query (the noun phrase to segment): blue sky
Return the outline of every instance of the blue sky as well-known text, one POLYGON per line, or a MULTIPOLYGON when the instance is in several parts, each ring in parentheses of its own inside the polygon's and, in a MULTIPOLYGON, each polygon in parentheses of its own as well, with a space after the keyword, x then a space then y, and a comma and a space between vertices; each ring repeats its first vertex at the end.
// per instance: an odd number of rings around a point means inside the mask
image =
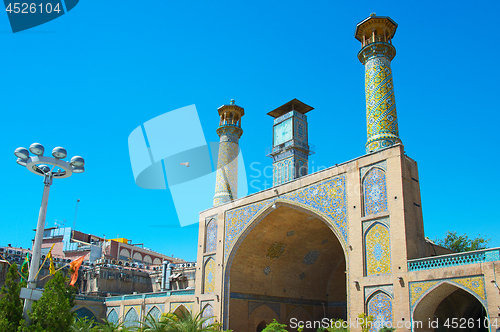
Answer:
POLYGON ((500 107, 498 102, 499 90, 495 55, 500 53, 500 46, 495 37, 500 1, 431 1, 314 1, 179 1, 161 0, 125 1, 82 1, 69 13, 44 25, 16 34, 11 32, 6 13, 0 14, 1 66, 1 86, 0 159, 4 168, 0 198, 0 245, 29 246, 34 234, 43 187, 41 179, 16 164, 13 150, 39 141, 49 150, 61 144, 71 155, 82 155, 86 160, 86 172, 55 183, 51 188, 46 225, 52 226, 55 220, 67 220, 66 225, 73 225, 76 199, 81 199, 76 225, 79 230, 108 238, 125 237, 165 254, 195 261, 199 225, 180 228, 169 191, 140 189, 134 182, 127 145, 128 136, 137 126, 163 113, 192 104, 196 104, 206 141, 217 141, 218 107, 231 99, 244 108, 242 146, 249 178, 256 174, 248 169, 253 162, 263 168, 271 163, 264 150, 272 144, 272 119, 265 113, 296 97, 315 108, 308 116, 310 132, 309 139, 317 151, 310 159, 313 166, 330 166, 363 155, 366 140, 363 67, 355 57, 361 46, 353 36, 356 24, 373 12, 390 17, 400 25, 393 41, 398 53, 392 64, 400 133, 407 154, 418 162, 426 237, 437 238, 450 229, 474 237, 480 234, 492 238, 490 246, 500 246, 497 215, 499 179, 496 175, 499 159, 496 149, 500 107))

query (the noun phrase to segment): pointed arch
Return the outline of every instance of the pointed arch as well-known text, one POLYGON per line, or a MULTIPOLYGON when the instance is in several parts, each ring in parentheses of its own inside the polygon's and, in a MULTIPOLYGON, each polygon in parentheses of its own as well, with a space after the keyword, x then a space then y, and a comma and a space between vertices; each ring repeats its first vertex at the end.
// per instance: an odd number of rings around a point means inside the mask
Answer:
POLYGON ((174 311, 173 313, 177 316, 180 317, 184 317, 191 312, 191 311, 182 304, 180 304, 174 311))
POLYGON ((115 309, 111 309, 113 310, 110 310, 107 316, 107 320, 112 323, 118 323, 119 319, 119 316, 116 310, 115 309))
POLYGON ((124 318, 124 326, 127 327, 137 327, 140 325, 138 312, 137 311, 136 309, 132 307, 127 312, 124 318))
MULTIPOLYGON (((412 322, 433 320, 444 321, 448 318, 461 317, 475 321, 484 321, 484 319, 489 318, 488 308, 483 297, 484 287, 484 280, 478 277, 470 278, 456 278, 437 282, 431 281, 432 286, 425 290, 421 296, 414 304, 411 312, 412 322), (481 289, 477 292, 470 289, 466 285, 481 289)), ((414 287, 411 287, 413 293, 415 293, 414 287)), ((421 330, 417 327, 416 331, 421 330)), ((419 284, 418 287, 422 288, 419 284)))
POLYGON ((206 261, 204 267, 204 293, 210 293, 214 292, 215 284, 215 260, 213 257, 209 257, 206 261))
MULTIPOLYGON (((310 312, 307 311, 304 307, 300 306, 296 308, 291 312, 290 313, 287 318, 287 322, 290 322, 293 317, 297 320, 295 321, 309 322, 313 322, 314 320, 310 312)), ((304 327, 303 326, 303 331, 305 332, 316 331, 316 329, 311 330, 310 328, 304 327)), ((291 327, 289 327, 289 331, 294 332, 298 330, 291 327)))
POLYGON ((203 323, 203 327, 206 327, 214 323, 215 322, 213 306, 209 303, 205 305, 202 310, 203 312, 202 317, 205 318, 210 318, 203 323))
POLYGON ((366 303, 367 314, 373 316, 373 325, 369 332, 375 332, 384 327, 391 327, 393 322, 393 300, 391 296, 384 291, 378 290, 372 294, 369 298, 366 303))
POLYGON ((249 314, 247 327, 247 331, 252 331, 261 332, 269 324, 275 319, 279 322, 280 318, 277 314, 272 308, 265 304, 264 304, 257 307, 249 314))
POLYGON ((375 222, 369 226, 364 235, 365 271, 366 276, 391 273, 392 270, 391 261, 390 232, 387 226, 380 222, 375 222))
POLYGON ((213 217, 208 220, 206 227, 205 246, 205 252, 211 252, 216 251, 217 247, 217 217, 213 217))
POLYGON ((86 317, 87 318, 90 320, 92 319, 95 321, 97 321, 95 314, 92 311, 85 307, 81 307, 74 311, 76 312, 77 317, 82 318, 86 317))
POLYGON ((262 321, 258 324, 256 328, 256 332, 262 332, 267 326, 270 322, 268 322, 265 320, 262 321))
POLYGON ((155 319, 159 319, 162 313, 160 309, 156 306, 154 306, 149 310, 148 315, 150 315, 155 319))
POLYGON ((363 212, 364 216, 380 213, 388 211, 387 200, 387 194, 386 175, 385 171, 381 168, 374 166, 365 174, 362 180, 363 194, 363 212))
MULTIPOLYGON (((329 277, 334 272, 342 271, 343 280, 342 283, 346 283, 346 278, 349 274, 344 273, 345 270, 349 271, 347 247, 343 233, 337 226, 339 219, 329 219, 337 215, 325 214, 316 210, 313 205, 300 204, 292 201, 295 197, 288 198, 283 194, 283 198, 267 200, 256 204, 261 204, 262 208, 257 207, 257 212, 253 214, 245 224, 242 231, 233 236, 234 244, 229 247, 227 259, 225 266, 225 278, 224 287, 225 307, 223 321, 224 319, 224 328, 230 328, 229 322, 230 316, 227 309, 229 304, 230 299, 241 296, 238 290, 232 290, 233 280, 235 285, 241 288, 242 284, 240 278, 235 279, 236 275, 231 277, 231 270, 233 267, 233 262, 241 246, 256 227, 267 227, 265 226, 259 226, 261 222, 267 218, 270 213, 282 213, 277 211, 283 208, 294 210, 296 212, 289 212, 296 216, 302 215, 302 218, 310 223, 318 223, 313 229, 321 229, 320 236, 331 237, 326 241, 320 241, 317 245, 328 246, 332 252, 336 252, 342 256, 342 259, 332 260, 332 264, 345 264, 336 271, 336 266, 331 266, 333 272, 328 274, 329 277), (337 245, 339 249, 334 249, 337 245), (327 231, 329 229, 331 233, 327 231)), ((334 189, 325 190, 322 188, 316 190, 315 204, 320 204, 324 201, 333 202, 333 199, 329 195, 334 189)), ((304 272, 302 273, 298 272, 297 279, 290 281, 292 289, 297 289, 295 283, 299 283, 303 280, 311 280, 310 277, 319 278, 317 273, 304 272)), ((345 303, 347 306, 346 295, 339 292, 334 295, 339 297, 339 303, 345 303)), ((263 278, 263 275, 273 274, 273 270, 266 272, 267 267, 258 278, 263 278)), ((343 201, 336 205, 337 211, 343 211, 343 201)), ((325 277, 325 294, 330 279, 325 277)), ((257 325, 249 326, 249 330, 254 330, 257 325)), ((235 217, 243 216, 244 214, 236 213, 235 217)), ((246 290, 241 293, 252 293, 246 290)), ((246 250, 250 247, 243 245, 246 250)), ((338 289, 347 289, 343 286, 338 289)), ((291 242, 297 240, 290 238, 291 242)), ((300 254, 305 256, 307 252, 300 254)), ((286 260, 293 256, 287 256, 286 260)), ((299 248, 294 245, 293 248, 299 248)), ((293 223, 298 222, 296 219, 293 223)), ((307 234, 302 232, 299 234, 307 234)), ((302 263, 302 259, 298 262, 302 263)))
MULTIPOLYGON (((225 270, 227 270, 231 260, 241 243, 251 230, 256 226, 270 213, 280 206, 289 207, 306 213, 316 217, 324 222, 332 231, 341 244, 345 256, 347 257, 348 253, 347 248, 347 234, 346 229, 340 229, 336 220, 332 220, 331 216, 326 215, 310 206, 304 204, 300 204, 285 198, 279 198, 277 199, 270 199, 257 204, 258 212, 254 214, 238 234, 231 234, 229 240, 227 234, 226 235, 225 248, 224 249, 226 264, 225 270)), ((343 206, 336 205, 337 209, 342 211, 343 206)), ((226 233, 235 233, 235 230, 226 230, 226 233)), ((340 214, 345 216, 345 211, 340 214)), ((343 227, 342 223, 340 226, 343 227)))

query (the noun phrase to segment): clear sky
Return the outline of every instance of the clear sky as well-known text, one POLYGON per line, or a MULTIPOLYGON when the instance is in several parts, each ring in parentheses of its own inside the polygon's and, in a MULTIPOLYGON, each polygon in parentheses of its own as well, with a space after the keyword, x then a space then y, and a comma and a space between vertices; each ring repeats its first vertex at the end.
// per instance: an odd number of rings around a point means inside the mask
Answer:
MULTIPOLYGON (((163 113, 192 104, 196 105, 207 141, 217 141, 218 107, 232 99, 246 110, 241 124, 245 132, 240 140, 250 181, 256 178, 250 164, 263 168, 272 164, 264 150, 272 145, 272 118, 265 114, 295 97, 316 108, 308 114, 310 142, 317 152, 309 158, 313 167, 334 165, 363 155, 366 139, 364 85, 364 69, 356 56, 361 44, 353 37, 356 24, 373 12, 381 16, 389 16, 399 24, 393 43, 398 53, 392 63, 400 135, 408 155, 418 162, 426 236, 435 239, 450 229, 474 237, 480 234, 492 238, 490 246, 500 246, 498 213, 499 159, 496 149, 500 110, 497 59, 500 49, 497 32, 500 1, 175 1, 171 0, 111 1, 82 1, 70 12, 53 21, 24 32, 12 34, 6 13, 0 14, 1 65, 0 114, 0 157, 3 167, 0 198, 0 244, 28 247, 33 237, 43 190, 42 179, 15 164, 14 148, 40 141, 49 152, 55 146, 64 146, 70 155, 82 155, 86 160, 86 173, 55 181, 51 189, 47 217, 47 227, 60 220, 73 225, 76 199, 81 199, 75 229, 108 238, 125 237, 160 252, 189 260, 196 260, 198 224, 180 228, 169 191, 140 189, 134 182, 127 145, 128 136, 137 126, 163 113)), ((249 185, 250 194, 264 188, 249 185)))

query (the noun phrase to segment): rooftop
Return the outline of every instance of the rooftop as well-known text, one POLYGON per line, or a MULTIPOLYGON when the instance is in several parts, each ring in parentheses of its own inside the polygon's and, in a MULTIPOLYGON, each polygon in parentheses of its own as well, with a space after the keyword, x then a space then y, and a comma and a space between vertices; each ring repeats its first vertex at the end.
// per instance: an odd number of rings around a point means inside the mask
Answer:
POLYGON ((275 118, 277 118, 293 110, 302 114, 305 114, 310 111, 314 109, 314 108, 304 103, 297 99, 294 99, 290 101, 272 111, 268 112, 267 114, 275 118))

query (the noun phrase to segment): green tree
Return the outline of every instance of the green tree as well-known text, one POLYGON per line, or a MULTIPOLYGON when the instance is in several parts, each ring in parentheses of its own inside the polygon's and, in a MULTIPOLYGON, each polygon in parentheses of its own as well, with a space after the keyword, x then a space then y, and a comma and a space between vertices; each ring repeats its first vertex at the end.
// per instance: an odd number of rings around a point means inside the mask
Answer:
POLYGON ((149 313, 146 317, 145 315, 143 322, 141 322, 141 331, 146 332, 164 332, 168 331, 168 321, 160 316, 158 319, 154 317, 150 314, 149 313))
POLYGON ((447 231, 444 239, 438 239, 433 241, 438 245, 452 250, 456 252, 464 252, 478 250, 487 248, 487 246, 491 239, 487 239, 480 236, 474 239, 470 239, 466 234, 458 235, 457 232, 447 231))
POLYGON ((87 317, 80 317, 76 318, 71 326, 70 331, 75 332, 92 332, 97 331, 95 327, 96 325, 94 319, 90 319, 87 317))
POLYGON ((371 328, 373 324, 373 316, 371 315, 366 315, 366 313, 362 313, 358 314, 358 320, 360 323, 360 327, 361 325, 362 332, 368 332, 371 328))
POLYGON ((66 332, 70 330, 75 318, 75 313, 71 311, 75 304, 74 297, 75 288, 66 284, 67 278, 58 272, 45 285, 43 294, 41 298, 33 304, 33 310, 30 316, 32 324, 29 329, 36 331, 41 330, 49 332, 66 332))
POLYGON ((287 332, 286 327, 288 326, 284 324, 281 324, 274 319, 273 318, 273 322, 272 322, 266 326, 262 332, 287 332))
POLYGON ((190 311, 182 311, 179 313, 174 313, 174 315, 169 315, 165 316, 165 321, 167 325, 167 331, 176 332, 202 332, 219 331, 221 326, 218 322, 209 323, 208 321, 215 317, 203 317, 203 310, 194 316, 190 311))
POLYGON ((23 303, 19 296, 20 294, 21 285, 18 281, 19 275, 17 266, 14 262, 10 267, 6 276, 5 283, 0 292, 3 296, 0 300, 0 331, 7 332, 16 332, 22 318, 23 310, 23 303))
POLYGON ((111 322, 106 319, 105 319, 95 327, 95 331, 102 332, 116 332, 118 331, 123 332, 130 331, 128 328, 124 327, 123 323, 115 323, 111 322))

